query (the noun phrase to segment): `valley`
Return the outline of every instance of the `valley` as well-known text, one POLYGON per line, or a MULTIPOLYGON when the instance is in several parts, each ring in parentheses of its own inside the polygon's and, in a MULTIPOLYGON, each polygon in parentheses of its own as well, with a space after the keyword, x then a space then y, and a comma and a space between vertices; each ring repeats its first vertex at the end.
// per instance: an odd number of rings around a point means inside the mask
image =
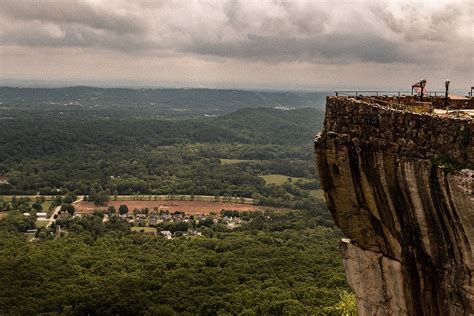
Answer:
POLYGON ((0 186, 0 283, 12 285, 0 289, 0 311, 6 313, 29 314, 42 313, 107 314, 214 315, 225 313, 260 314, 335 314, 355 310, 355 300, 345 281, 339 254, 339 239, 343 236, 335 226, 322 198, 318 175, 313 162, 312 141, 315 132, 321 128, 324 114, 313 94, 301 95, 313 101, 296 104, 298 97, 293 96, 290 103, 285 94, 267 93, 268 103, 240 102, 248 92, 232 92, 233 98, 225 99, 226 91, 151 91, 143 94, 150 96, 169 94, 168 103, 147 104, 139 91, 75 88, 63 90, 19 90, 1 88, 2 105, 0 114, 11 119, 1 121, 0 186), (194 103, 194 96, 208 100, 210 94, 224 96, 221 101, 229 100, 229 104, 218 112, 210 111, 211 104, 194 103), (181 97, 183 111, 169 111, 181 97))

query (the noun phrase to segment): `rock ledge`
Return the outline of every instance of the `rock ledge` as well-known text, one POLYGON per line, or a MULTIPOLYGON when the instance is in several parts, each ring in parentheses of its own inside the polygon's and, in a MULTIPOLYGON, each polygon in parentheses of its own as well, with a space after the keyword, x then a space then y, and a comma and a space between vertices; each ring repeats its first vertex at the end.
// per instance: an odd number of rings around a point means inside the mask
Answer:
POLYGON ((345 239, 342 244, 347 281, 357 294, 359 315, 474 315, 473 259, 472 254, 474 239, 474 148, 473 143, 474 127, 473 120, 446 117, 402 111, 348 97, 328 97, 327 103, 324 131, 315 140, 316 159, 328 206, 336 223, 350 239, 345 239))

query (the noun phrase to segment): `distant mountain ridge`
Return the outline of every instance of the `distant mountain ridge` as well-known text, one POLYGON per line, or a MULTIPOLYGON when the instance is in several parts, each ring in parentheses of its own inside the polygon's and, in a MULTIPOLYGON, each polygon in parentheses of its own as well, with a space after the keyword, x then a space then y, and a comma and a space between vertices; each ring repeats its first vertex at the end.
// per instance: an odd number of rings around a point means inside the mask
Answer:
POLYGON ((242 108, 271 107, 283 109, 302 108, 308 107, 315 108, 323 108, 326 93, 318 92, 271 92, 240 90, 197 89, 141 89, 119 88, 100 88, 80 86, 63 88, 22 88, 0 87, 0 107, 12 107, 16 108, 27 107, 31 109, 37 107, 44 109, 59 110, 63 112, 73 112, 87 110, 89 114, 97 116, 121 117, 120 111, 127 107, 135 110, 134 114, 139 117, 172 118, 185 118, 220 115, 230 113, 242 108))

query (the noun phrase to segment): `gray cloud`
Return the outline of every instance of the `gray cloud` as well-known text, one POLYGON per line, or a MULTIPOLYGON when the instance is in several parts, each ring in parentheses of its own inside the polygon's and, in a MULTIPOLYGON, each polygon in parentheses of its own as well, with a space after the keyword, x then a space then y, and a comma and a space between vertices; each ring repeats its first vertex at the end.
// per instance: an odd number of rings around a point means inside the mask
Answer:
MULTIPOLYGON (((60 59, 64 51, 77 55, 76 62, 84 64, 93 56, 105 56, 115 68, 111 71, 120 75, 126 75, 119 69, 123 62, 147 61, 166 64, 163 60, 171 61, 184 74, 187 70, 194 76, 206 70, 212 75, 220 72, 219 65, 231 65, 236 73, 240 66, 251 72, 256 65, 264 64, 277 69, 305 72, 301 65, 332 71, 339 65, 338 72, 359 69, 363 72, 378 66, 380 71, 399 69, 404 65, 409 70, 441 72, 472 73, 465 65, 472 64, 474 56, 474 2, 470 0, 431 1, 415 2, 402 0, 396 1, 362 0, 358 1, 268 0, 195 0, 186 1, 118 0, 0 0, 0 55, 4 51, 0 66, 0 70, 17 71, 8 67, 8 57, 21 65, 21 60, 15 54, 34 56, 39 52, 55 52, 54 57, 60 59)), ((165 67, 157 67, 169 76, 174 74, 165 67)), ((68 56, 64 56, 63 65, 67 63, 68 56)), ((53 63, 49 61, 44 67, 53 63)))
POLYGON ((147 50, 158 46, 156 44, 134 34, 118 34, 114 32, 107 31, 71 24, 67 24, 59 26, 53 24, 43 25, 41 22, 35 21, 22 22, 21 27, 5 27, 6 32, 3 33, 0 39, 0 43, 5 44, 18 45, 26 47, 54 47, 58 48, 65 47, 90 48, 105 49, 129 52, 147 50))
POLYGON ((160 53, 171 51, 226 58, 247 59, 272 62, 295 61, 306 61, 328 63, 343 63, 355 61, 382 63, 414 63, 428 60, 419 57, 427 48, 445 49, 455 41, 471 52, 472 37, 467 39, 456 33, 466 21, 473 23, 473 17, 468 14, 462 2, 452 3, 432 9, 420 8, 415 5, 400 5, 394 10, 379 2, 344 3, 340 5, 331 5, 325 2, 301 1, 228 1, 156 2, 145 1, 132 4, 122 1, 87 2, 78 0, 34 1, 0 0, 1 7, 0 12, 5 18, 1 29, 1 44, 37 47, 80 47, 132 52, 160 53))
POLYGON ((106 1, 103 6, 95 6, 85 1, 75 0, 69 0, 65 1, 57 0, 47 0, 43 1, 27 0, 20 0, 16 1, 6 0, 0 0, 1 13, 6 16, 21 21, 38 21, 60 25, 79 25, 94 29, 107 31, 118 34, 128 34, 130 33, 138 35, 146 31, 146 25, 141 19, 140 14, 132 11, 125 12, 113 11, 107 5, 106 1))
POLYGON ((320 62, 344 64, 355 61, 385 63, 402 62, 413 62, 422 60, 419 56, 411 56, 396 43, 376 36, 366 36, 359 35, 322 35, 306 39, 274 37, 250 36, 245 40, 227 43, 218 43, 206 42, 192 43, 186 50, 193 53, 215 56, 237 58, 246 58, 259 61, 266 60, 281 62, 290 60, 295 61, 320 62))

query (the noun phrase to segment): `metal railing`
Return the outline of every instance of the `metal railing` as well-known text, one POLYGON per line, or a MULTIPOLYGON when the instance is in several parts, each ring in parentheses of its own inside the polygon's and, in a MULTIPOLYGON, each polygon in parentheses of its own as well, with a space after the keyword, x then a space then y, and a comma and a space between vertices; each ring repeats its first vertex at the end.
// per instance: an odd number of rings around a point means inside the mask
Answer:
POLYGON ((346 90, 342 91, 336 91, 336 96, 345 96, 354 97, 357 99, 390 108, 405 111, 421 113, 433 113, 433 107, 432 102, 423 102, 417 101, 418 97, 410 94, 404 94, 406 91, 391 91, 363 90, 351 91, 346 90))
POLYGON ((411 96, 411 91, 407 91, 387 90, 337 90, 339 91, 334 91, 335 95, 338 96, 357 96, 361 95, 370 96, 381 96, 385 95, 390 96, 401 96, 405 94, 410 94, 411 96))
MULTIPOLYGON (((413 95, 417 95, 416 93, 414 94, 413 91, 383 90, 338 90, 334 92, 336 96, 360 96, 358 95, 367 96, 394 96, 413 95)), ((431 91, 424 94, 426 96, 433 96, 435 97, 439 95, 444 97, 445 93, 444 91, 431 91)))
POLYGON ((402 100, 397 100, 397 102, 390 101, 386 101, 369 97, 367 98, 369 98, 374 102, 393 109, 412 112, 421 113, 431 113, 433 112, 433 108, 431 102, 416 102, 412 104, 403 103, 399 102, 402 100))

